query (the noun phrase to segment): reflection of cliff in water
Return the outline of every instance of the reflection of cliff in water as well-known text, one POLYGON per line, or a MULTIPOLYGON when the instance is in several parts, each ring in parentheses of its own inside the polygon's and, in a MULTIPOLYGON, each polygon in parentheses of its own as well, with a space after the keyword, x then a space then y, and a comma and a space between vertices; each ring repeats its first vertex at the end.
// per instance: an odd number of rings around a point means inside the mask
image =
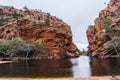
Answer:
POLYGON ((70 61, 66 59, 67 60, 35 60, 22 62, 2 64, 0 64, 0 77, 4 77, 4 76, 8 77, 6 76, 10 77, 12 76, 13 77, 70 77, 72 76, 72 72, 71 67, 72 65, 70 61))
POLYGON ((91 58, 87 56, 81 56, 77 58, 68 59, 56 60, 33 60, 17 62, 12 62, 8 63, 0 64, 0 77, 36 77, 41 78, 41 77, 45 78, 52 77, 71 77, 78 78, 83 77, 98 76, 115 75, 120 75, 120 59, 116 58, 112 59, 101 59, 91 58))
POLYGON ((120 59, 116 58, 112 59, 100 59, 92 58, 90 64, 91 66, 92 76, 97 76, 110 75, 116 75, 120 74, 120 59))

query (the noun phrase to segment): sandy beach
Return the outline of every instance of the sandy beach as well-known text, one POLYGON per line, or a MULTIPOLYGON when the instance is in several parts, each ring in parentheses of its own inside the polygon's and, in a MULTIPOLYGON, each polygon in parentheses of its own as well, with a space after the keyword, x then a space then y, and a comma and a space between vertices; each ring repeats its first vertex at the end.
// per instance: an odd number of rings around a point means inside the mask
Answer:
POLYGON ((102 76, 100 77, 95 77, 81 78, 0 78, 0 80, 120 80, 120 76, 102 76))
POLYGON ((0 61, 0 64, 9 63, 13 62, 15 61, 0 61))

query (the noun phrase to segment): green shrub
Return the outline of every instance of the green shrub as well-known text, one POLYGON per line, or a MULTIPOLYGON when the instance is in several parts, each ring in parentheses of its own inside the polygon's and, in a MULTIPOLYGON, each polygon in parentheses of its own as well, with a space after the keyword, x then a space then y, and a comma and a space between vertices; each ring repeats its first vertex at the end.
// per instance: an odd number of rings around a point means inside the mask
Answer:
POLYGON ((82 55, 86 55, 87 54, 87 50, 86 52, 84 48, 81 52, 82 55))
POLYGON ((10 18, 2 16, 0 18, 0 25, 4 23, 5 24, 7 24, 10 18))
POLYGON ((4 50, 8 49, 8 48, 4 43, 0 43, 0 50, 4 51, 4 50))
POLYGON ((108 50, 110 54, 112 53, 116 53, 119 57, 120 55, 118 49, 119 47, 120 49, 120 37, 113 37, 112 39, 112 43, 110 47, 108 49, 110 50, 108 50), (111 53, 111 51, 112 51, 112 52, 111 53))
POLYGON ((112 40, 113 43, 116 42, 120 43, 120 37, 113 37, 112 40))
POLYGON ((118 47, 120 47, 120 28, 115 27, 111 27, 112 23, 112 21, 111 17, 106 17, 108 18, 103 19, 102 25, 105 30, 107 34, 108 39, 106 40, 110 40, 110 38, 112 42, 110 47, 108 49, 108 53, 111 53, 109 54, 114 53, 115 53, 120 56, 120 54, 118 52, 118 47), (110 36, 109 33, 111 34, 111 32, 118 33, 114 36, 110 36), (115 37, 116 36, 118 37, 115 37))
POLYGON ((48 18, 47 18, 43 21, 45 21, 45 25, 49 25, 50 22, 48 18))
POLYGON ((102 24, 103 28, 107 31, 120 31, 120 28, 111 27, 110 29, 110 27, 112 24, 112 20, 110 16, 108 17, 103 19, 102 24))
POLYGON ((4 15, 4 11, 0 11, 0 16, 3 15, 4 15))
POLYGON ((5 29, 5 27, 1 27, 1 30, 4 31, 5 29))
POLYGON ((12 16, 11 12, 10 14, 9 12, 8 16, 12 16))
POLYGON ((0 26, 3 22, 4 17, 2 15, 0 18, 0 26))
POLYGON ((117 33, 116 36, 120 36, 120 28, 111 28, 111 31, 113 31, 117 33))
POLYGON ((120 28, 111 28, 112 31, 120 31, 120 28))
POLYGON ((15 12, 11 14, 13 18, 18 19, 21 15, 15 12))
POLYGON ((15 30, 14 28, 13 31, 16 35, 17 31, 16 28, 15 30))
POLYGON ((27 43, 19 39, 15 39, 13 40, 8 40, 8 41, 4 43, 0 43, 0 51, 6 51, 11 49, 15 49, 15 50, 19 49, 23 50, 27 52, 31 52, 28 50, 33 50, 38 51, 42 49, 43 47, 40 43, 35 41, 36 42, 28 43, 27 43))
POLYGON ((21 23, 16 24, 20 27, 21 25, 22 27, 22 23, 21 23))
POLYGON ((108 36, 111 37, 111 40, 113 38, 113 41, 115 41, 116 40, 116 38, 119 38, 120 35, 120 28, 118 28, 117 26, 116 27, 111 27, 112 24, 112 20, 110 16, 104 19, 103 19, 102 25, 103 25, 103 27, 105 30, 108 36), (113 32, 117 34, 115 36, 110 36, 109 34, 111 34, 111 32, 113 32), (117 37, 115 37, 115 36, 117 36, 117 37), (114 37, 115 37, 115 38, 114 37), (114 39, 115 39, 115 40, 114 39))
POLYGON ((8 41, 4 43, 0 43, 0 50, 6 51, 7 50, 12 49, 16 49, 21 47, 21 40, 16 39, 14 40, 8 40, 8 41))
POLYGON ((42 49, 43 47, 43 45, 36 41, 31 44, 32 45, 34 50, 38 51, 42 49))
POLYGON ((49 13, 47 13, 48 17, 50 17, 52 15, 49 13))
POLYGON ((10 33, 10 30, 8 29, 6 29, 6 33, 10 33))
POLYGON ((26 7, 28 6, 24 6, 23 8, 25 11, 29 11, 30 10, 26 7))
POLYGON ((112 23, 111 17, 106 17, 108 18, 104 18, 102 22, 102 24, 103 28, 107 31, 110 31, 110 27, 112 23))
POLYGON ((38 16, 38 20, 41 20, 41 18, 42 17, 38 16))
POLYGON ((2 20, 0 20, 0 26, 2 24, 2 20))

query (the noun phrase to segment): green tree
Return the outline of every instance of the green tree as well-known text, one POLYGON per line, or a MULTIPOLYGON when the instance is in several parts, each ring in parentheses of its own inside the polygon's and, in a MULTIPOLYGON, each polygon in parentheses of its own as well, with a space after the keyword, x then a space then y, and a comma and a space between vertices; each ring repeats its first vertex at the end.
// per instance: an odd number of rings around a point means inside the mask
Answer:
POLYGON ((112 27, 112 23, 113 23, 111 18, 109 15, 108 17, 103 19, 102 24, 102 25, 105 30, 107 37, 108 40, 112 40, 110 41, 112 42, 110 47, 108 51, 110 51, 114 50, 117 54, 118 55, 120 56, 119 51, 118 53, 118 48, 120 48, 120 28, 115 25, 113 26, 115 27, 112 27), (113 32, 118 34, 117 35, 111 36, 112 31, 113 32))
MULTIPOLYGON (((33 50, 34 51, 38 51, 42 49, 43 47, 44 49, 43 45, 38 42, 36 42, 36 41, 31 43, 27 43, 19 39, 15 39, 13 40, 9 40, 3 43, 0 42, 0 51, 6 53, 6 51, 10 50, 14 50, 14 51, 14 55, 17 51, 22 50, 26 52, 26 59, 28 57, 30 52, 33 50)), ((13 54, 10 55, 12 58, 13 54)))
POLYGON ((42 17, 38 16, 38 20, 42 19, 40 18, 42 17))
POLYGON ((0 18, 0 26, 3 22, 4 18, 2 15, 0 18))
POLYGON ((29 11, 30 10, 26 7, 28 6, 24 6, 23 8, 25 11, 29 11))
POLYGON ((50 17, 52 15, 49 13, 46 14, 50 17))
POLYGON ((103 19, 102 24, 102 25, 106 32, 107 32, 111 31, 110 27, 112 23, 111 17, 110 16, 108 17, 103 19))
POLYGON ((47 18, 43 21, 45 21, 45 25, 47 25, 48 26, 50 22, 51 21, 47 18))
POLYGON ((12 12, 12 17, 16 19, 18 19, 21 15, 15 12, 13 14, 12 12))
POLYGON ((81 53, 83 54, 81 55, 86 55, 87 52, 86 52, 84 48, 81 53))

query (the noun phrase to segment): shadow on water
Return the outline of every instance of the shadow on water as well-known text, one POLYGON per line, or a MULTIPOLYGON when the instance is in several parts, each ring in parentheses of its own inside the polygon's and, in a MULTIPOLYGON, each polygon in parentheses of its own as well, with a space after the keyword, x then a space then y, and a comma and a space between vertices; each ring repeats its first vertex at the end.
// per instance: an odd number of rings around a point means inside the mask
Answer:
POLYGON ((73 77, 77 78, 81 77, 98 76, 115 75, 120 75, 120 59, 116 58, 112 59, 98 59, 92 58, 92 59, 86 56, 81 56, 78 58, 67 59, 59 60, 32 60, 20 62, 14 62, 10 63, 0 64, 0 77, 45 77, 43 78, 52 77, 73 77))
POLYGON ((92 76, 99 76, 112 75, 120 75, 120 58, 113 58, 109 59, 111 58, 105 59, 93 59, 95 58, 91 59, 90 66, 91 64, 91 68, 92 76))
POLYGON ((0 77, 70 77, 72 76, 72 72, 71 67, 72 65, 70 61, 68 60, 30 60, 30 61, 10 63, 4 64, 0 64, 0 77))

